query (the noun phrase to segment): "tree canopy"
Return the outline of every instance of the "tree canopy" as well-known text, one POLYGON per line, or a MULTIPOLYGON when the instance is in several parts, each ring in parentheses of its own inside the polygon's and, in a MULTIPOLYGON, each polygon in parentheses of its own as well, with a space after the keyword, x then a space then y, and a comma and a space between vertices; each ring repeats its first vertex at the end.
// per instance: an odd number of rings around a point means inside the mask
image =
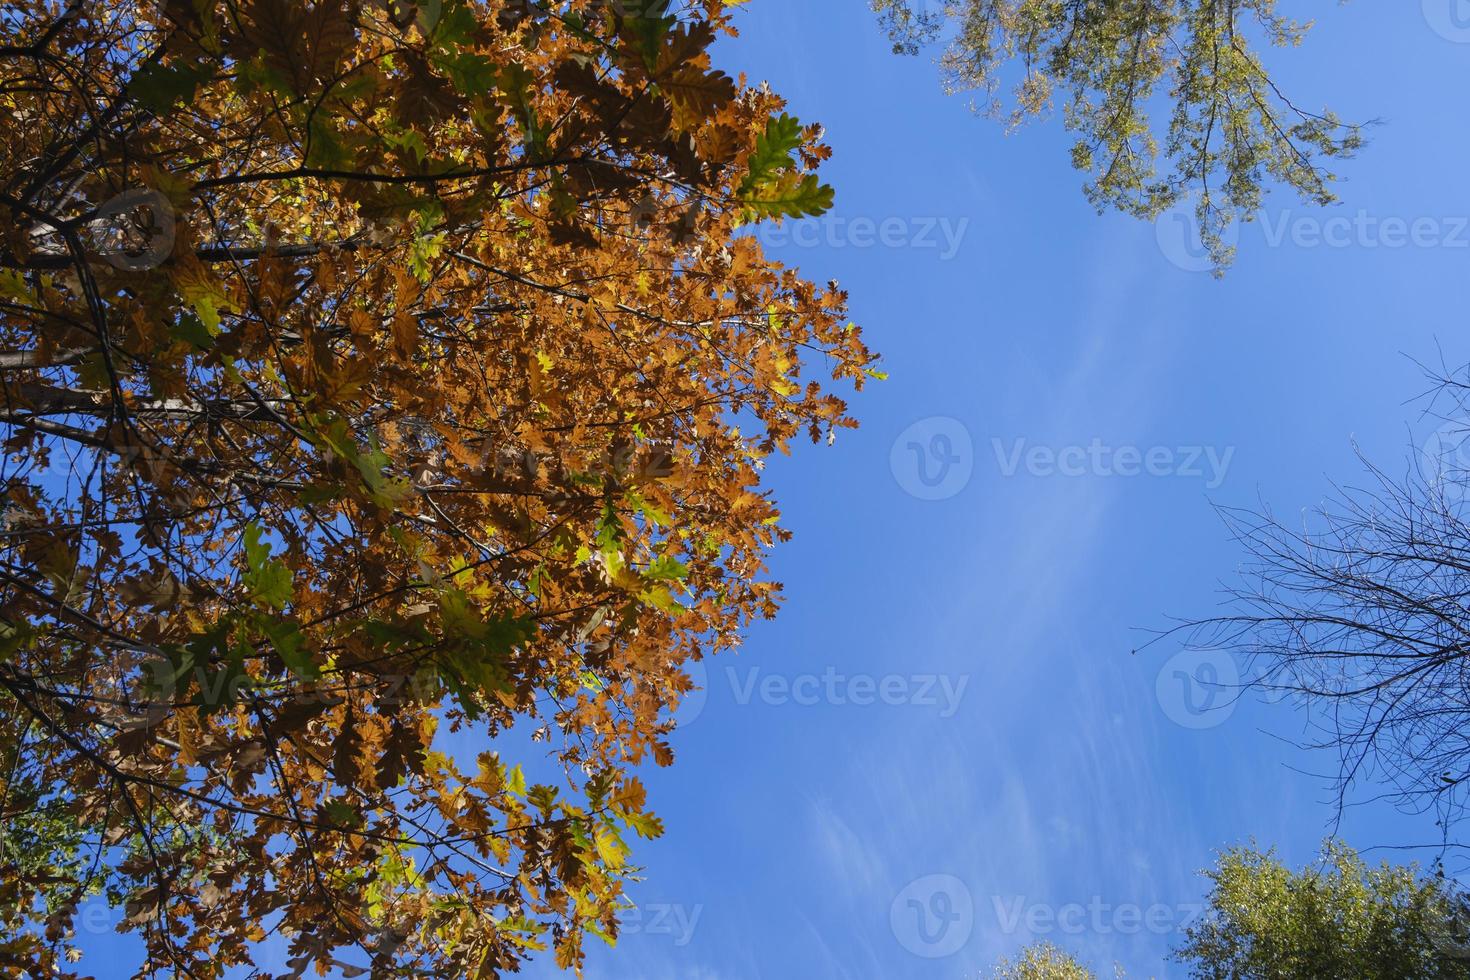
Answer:
POLYGON ((1470 977, 1470 950, 1459 935, 1462 907, 1453 888, 1439 877, 1422 875, 1416 866, 1370 865, 1348 846, 1330 841, 1316 863, 1294 873, 1275 854, 1246 847, 1227 850, 1206 874, 1211 884, 1206 917, 1188 928, 1176 955, 1201 980, 1323 976, 1384 980, 1470 977))
POLYGON ((1267 182, 1278 181, 1319 205, 1334 201, 1332 162, 1362 147, 1362 129, 1326 109, 1314 109, 1290 98, 1273 81, 1257 48, 1300 45, 1310 26, 1279 13, 1276 0, 1125 0, 1103 3, 1068 0, 959 0, 941 5, 905 0, 870 0, 900 53, 913 54, 939 43, 942 77, 949 91, 975 93, 977 110, 1004 117, 1013 126, 1051 111, 1059 100, 1066 127, 1078 134, 1070 152, 1074 167, 1089 174, 1084 190, 1095 206, 1151 218, 1180 203, 1193 204, 1201 237, 1219 268, 1229 263, 1234 251, 1222 232, 1234 221, 1248 220, 1260 211, 1267 182), (997 94, 1007 85, 1014 91, 1010 101, 997 94))
POLYGON ((1072 956, 1050 943, 1042 942, 1028 947, 1020 952, 1014 960, 1006 959, 997 964, 991 974, 991 980, 1095 980, 1096 975, 1072 956))
MULTIPOLYGON (((1274 853, 1247 846, 1226 850, 1205 874, 1211 885, 1203 917, 1186 928, 1174 956, 1197 980, 1290 980, 1325 977, 1359 980, 1446 980, 1470 977, 1470 911, 1461 892, 1439 875, 1425 875, 1414 865, 1370 864, 1341 842, 1328 841, 1317 861, 1297 872, 1286 867, 1274 853)), ((1002 961, 992 973, 996 980, 1093 980, 1098 975, 1067 952, 1042 942, 1025 949, 1014 961, 1002 961)))
POLYGON ((692 686, 684 664, 735 647, 743 626, 778 607, 764 557, 787 533, 759 475, 765 459, 798 438, 827 439, 854 421, 817 374, 852 388, 876 373, 837 284, 816 285, 767 258, 744 224, 823 212, 833 197, 814 172, 829 150, 770 93, 714 69, 708 49, 730 26, 727 0, 420 0, 23 0, 0 11, 0 667, 0 974, 71 976, 78 905, 100 894, 147 946, 136 974, 221 977, 273 933, 288 941, 293 975, 333 967, 349 975, 498 976, 548 946, 561 966, 579 967, 586 935, 615 939, 632 838, 661 833, 632 767, 672 761, 670 713, 692 686))

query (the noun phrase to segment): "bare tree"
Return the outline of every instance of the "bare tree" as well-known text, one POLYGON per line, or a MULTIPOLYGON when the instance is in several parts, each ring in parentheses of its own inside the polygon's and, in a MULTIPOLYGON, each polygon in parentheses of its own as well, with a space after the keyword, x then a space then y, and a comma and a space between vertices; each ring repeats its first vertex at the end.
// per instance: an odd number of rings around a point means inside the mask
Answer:
POLYGON ((1377 787, 1376 799, 1386 799, 1410 813, 1434 812, 1448 846, 1453 826, 1464 817, 1470 781, 1470 369, 1434 372, 1425 415, 1442 425, 1426 445, 1416 450, 1401 476, 1394 477, 1359 454, 1367 471, 1361 486, 1336 486, 1333 495, 1294 528, 1266 511, 1220 509, 1236 540, 1250 553, 1239 584, 1228 588, 1225 614, 1184 623, 1164 635, 1184 635, 1191 644, 1232 651, 1243 663, 1243 687, 1306 705, 1309 746, 1337 750, 1340 765, 1333 781, 1339 815, 1361 787, 1377 787))

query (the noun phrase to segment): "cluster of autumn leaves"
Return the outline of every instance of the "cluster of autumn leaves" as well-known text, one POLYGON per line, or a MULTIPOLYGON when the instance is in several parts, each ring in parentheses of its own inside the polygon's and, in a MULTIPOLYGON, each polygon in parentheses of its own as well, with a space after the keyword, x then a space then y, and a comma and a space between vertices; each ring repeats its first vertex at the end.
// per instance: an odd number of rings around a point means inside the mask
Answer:
POLYGON ((0 488, 0 818, 0 975, 86 975, 73 943, 79 907, 106 900, 147 949, 135 971, 218 977, 280 936, 292 971, 496 977, 541 948, 576 968, 587 934, 615 940, 632 840, 661 832, 632 766, 671 761, 669 713, 692 686, 683 665, 734 646, 745 623, 773 613, 779 588, 764 576, 764 555, 785 533, 758 476, 765 456, 854 424, 824 380, 861 387, 874 359, 844 316, 845 295, 769 260, 744 225, 823 212, 832 195, 813 172, 828 150, 771 95, 712 69, 709 46, 730 28, 725 0, 433 0, 105 0, 70 4, 25 0, 0 14, 0 488))

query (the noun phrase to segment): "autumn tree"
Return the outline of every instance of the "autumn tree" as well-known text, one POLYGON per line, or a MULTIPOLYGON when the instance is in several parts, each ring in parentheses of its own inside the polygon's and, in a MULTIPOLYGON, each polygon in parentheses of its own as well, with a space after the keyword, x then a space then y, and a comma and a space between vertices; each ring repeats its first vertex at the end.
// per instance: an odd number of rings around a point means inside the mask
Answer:
POLYGON ((1259 52, 1261 46, 1287 48, 1300 45, 1310 26, 1280 14, 1276 0, 958 0, 941 4, 917 0, 870 0, 899 53, 914 54, 937 45, 944 84, 950 92, 973 94, 977 111, 1005 119, 1013 127, 1060 107, 1066 127, 1077 134, 1070 154, 1075 168, 1088 174, 1085 191, 1092 204, 1150 219, 1181 203, 1192 204, 1202 240, 1220 269, 1231 261, 1233 249, 1222 234, 1232 222, 1251 219, 1260 211, 1266 186, 1273 181, 1289 186, 1307 200, 1323 205, 1334 202, 1332 160, 1350 155, 1362 146, 1362 126, 1345 123, 1331 110, 1316 110, 1288 97, 1271 78, 1259 52))
POLYGON ((0 10, 0 756, 0 975, 71 976, 78 905, 100 895, 147 947, 135 975, 221 977, 274 934, 288 943, 291 968, 386 976, 499 976, 548 946, 562 966, 579 967, 587 934, 615 940, 633 838, 661 832, 632 768, 672 760, 670 712, 692 686, 683 665, 737 645, 744 625, 777 609, 764 556, 786 533, 759 476, 764 460, 799 438, 828 439, 853 421, 807 367, 859 387, 873 360, 844 316, 845 295, 767 259, 743 225, 823 212, 832 195, 813 172, 829 151, 769 93, 714 69, 708 49, 731 26, 727 0, 21 0, 0 10))

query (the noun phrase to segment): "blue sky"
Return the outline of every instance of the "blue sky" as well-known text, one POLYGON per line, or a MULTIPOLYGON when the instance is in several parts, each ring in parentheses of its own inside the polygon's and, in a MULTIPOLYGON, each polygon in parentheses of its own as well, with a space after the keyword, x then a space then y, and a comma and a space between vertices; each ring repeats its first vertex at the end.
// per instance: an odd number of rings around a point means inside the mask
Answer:
MULTIPOLYGON (((1217 848, 1255 838, 1297 865, 1311 858, 1333 817, 1320 773, 1334 762, 1291 747, 1303 719, 1289 706, 1248 703, 1204 718, 1190 710, 1168 645, 1130 653, 1166 617, 1210 614, 1241 557, 1210 505, 1270 505, 1290 516, 1361 473, 1353 447, 1392 467, 1434 430, 1410 400, 1425 384, 1410 357, 1470 360, 1464 324, 1470 290, 1470 189, 1463 177, 1470 137, 1463 83, 1470 70, 1470 28, 1451 16, 1456 0, 1291 8, 1321 18, 1306 47, 1271 60, 1284 87, 1303 104, 1382 121, 1360 159, 1342 165, 1341 205, 1325 212, 1276 193, 1264 224, 1243 231, 1238 262, 1222 282, 1195 270, 1176 229, 1092 212, 1067 161, 1068 136, 1053 122, 1010 135, 942 92, 930 58, 894 58, 863 0, 752 0, 720 65, 772 83, 802 120, 823 122, 836 155, 824 172, 839 194, 830 216, 773 240, 772 249, 816 280, 839 279, 892 378, 854 399, 865 427, 829 447, 806 447, 769 470, 795 540, 772 563, 788 594, 783 617, 755 629, 739 657, 708 665, 705 690, 676 737, 677 766, 646 775, 668 835, 637 853, 647 869, 617 951, 591 949, 590 978, 974 978, 1033 939, 1046 938, 1085 956, 1106 976, 1116 960, 1134 977, 1182 976, 1162 958, 1203 895, 1198 873, 1217 848), (1420 224, 1419 242, 1393 247, 1390 219, 1420 224)), ((1350 813, 1343 836, 1359 847, 1433 839, 1433 828, 1378 807, 1350 813)))
MULTIPOLYGON (((1361 158, 1342 165, 1341 205, 1325 211, 1276 193, 1263 225, 1244 229, 1237 263, 1223 282, 1193 271, 1172 229, 1094 213, 1081 195, 1059 124, 1037 125, 1011 136, 942 93, 930 58, 895 59, 861 0, 755 1, 741 15, 742 39, 724 48, 725 65, 769 81, 801 119, 826 125, 838 206, 824 223, 772 247, 815 280, 839 279, 892 378, 854 401, 865 427, 829 448, 805 448, 770 473, 796 540, 774 558, 789 599, 782 618, 755 630, 738 659, 709 665, 707 699, 677 738, 678 764, 648 780, 669 834, 640 852, 648 871, 617 952, 594 951, 589 976, 684 979, 974 977, 1036 937, 1079 951, 1107 976, 1116 960, 1134 976, 1183 976, 1162 957, 1203 893, 1197 874, 1218 847, 1255 838, 1298 865, 1312 857, 1332 818, 1322 773, 1334 762, 1284 743, 1303 722, 1292 706, 1248 704, 1202 723, 1185 708, 1166 645, 1133 657, 1142 628, 1213 611, 1242 557, 1209 505, 1269 505, 1291 516, 1362 473, 1353 446, 1392 469, 1435 428, 1411 399, 1426 387, 1410 357, 1470 360, 1464 329, 1470 283, 1470 190, 1462 176, 1470 137, 1463 94, 1470 49, 1451 2, 1286 6, 1320 21, 1304 48, 1271 57, 1285 88, 1303 104, 1381 120, 1361 158), (1421 223, 1417 246, 1390 219, 1421 223), (938 226, 964 230, 955 251, 938 226)), ((1358 847, 1434 839, 1432 826, 1369 807, 1352 812, 1342 833, 1358 847)))

